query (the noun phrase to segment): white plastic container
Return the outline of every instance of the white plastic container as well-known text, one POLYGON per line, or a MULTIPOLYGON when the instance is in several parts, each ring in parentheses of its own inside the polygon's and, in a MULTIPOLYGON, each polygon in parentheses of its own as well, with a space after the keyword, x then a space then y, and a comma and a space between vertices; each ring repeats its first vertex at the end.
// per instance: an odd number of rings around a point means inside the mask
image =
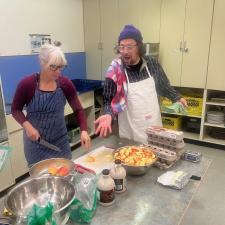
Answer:
POLYGON ((126 171, 124 167, 122 166, 121 161, 122 160, 116 159, 115 162, 115 167, 110 170, 110 174, 114 181, 115 185, 115 189, 116 193, 121 193, 125 191, 126 191, 126 171))
POLYGON ((104 206, 108 206, 112 205, 115 201, 115 184, 113 179, 110 175, 110 171, 108 169, 104 169, 98 180, 97 185, 98 190, 99 194, 98 198, 99 200, 99 204, 103 205, 104 206))

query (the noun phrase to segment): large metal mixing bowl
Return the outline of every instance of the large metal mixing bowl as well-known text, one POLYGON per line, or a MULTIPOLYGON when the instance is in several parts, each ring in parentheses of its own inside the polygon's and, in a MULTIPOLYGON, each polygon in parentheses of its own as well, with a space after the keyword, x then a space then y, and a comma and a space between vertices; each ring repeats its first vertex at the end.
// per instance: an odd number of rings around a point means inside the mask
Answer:
MULTIPOLYGON (((150 167, 156 162, 157 158, 156 156, 152 162, 145 165, 146 166, 141 166, 129 165, 125 163, 122 163, 124 168, 126 169, 127 174, 132 175, 144 175, 147 171, 149 168, 150 167)), ((116 152, 118 152, 122 149, 130 147, 133 147, 131 146, 124 146, 122 147, 121 147, 117 149, 113 152, 113 156, 116 152)), ((145 146, 146 147, 140 146, 134 146, 136 147, 145 148, 147 150, 151 151, 151 149, 145 146)))
POLYGON ((50 175, 48 171, 49 168, 52 167, 62 167, 64 166, 68 168, 70 174, 68 177, 70 178, 71 173, 72 174, 73 174, 75 170, 74 163, 73 161, 68 159, 62 158, 52 158, 44 160, 43 160, 35 164, 30 168, 29 172, 30 176, 34 178, 46 175, 50 175))
POLYGON ((20 224, 26 224, 26 220, 28 212, 32 209, 33 205, 36 204, 41 207, 46 206, 47 203, 50 202, 54 205, 54 217, 56 220, 57 224, 65 224, 69 217, 68 213, 68 209, 72 202, 75 196, 75 189, 72 183, 67 179, 60 177, 56 177, 51 176, 47 177, 41 177, 28 180, 16 186, 6 195, 5 200, 5 206, 8 211, 14 216, 12 217, 14 221, 20 221, 20 224))

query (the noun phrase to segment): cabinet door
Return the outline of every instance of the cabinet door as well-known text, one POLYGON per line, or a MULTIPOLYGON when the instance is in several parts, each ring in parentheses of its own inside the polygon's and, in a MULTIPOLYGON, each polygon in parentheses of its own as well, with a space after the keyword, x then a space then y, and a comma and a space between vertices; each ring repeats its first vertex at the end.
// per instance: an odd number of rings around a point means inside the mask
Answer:
POLYGON ((225 1, 223 0, 216 0, 215 3, 214 9, 214 13, 212 27, 212 31, 211 42, 209 60, 208 72, 207 81, 207 89, 221 90, 225 91, 225 77, 224 73, 225 55, 225 28, 224 24, 225 20, 225 1))
POLYGON ((120 31, 118 26, 119 22, 118 17, 118 4, 117 0, 112 1, 110 0, 100 0, 101 22, 101 39, 103 44, 102 49, 102 80, 106 79, 105 78, 105 74, 112 60, 115 58, 116 54, 114 49, 117 44, 118 36, 120 31))
POLYGON ((181 86, 185 87, 189 87, 204 88, 206 81, 207 68, 209 49, 211 27, 213 8, 213 4, 214 0, 187 0, 186 11, 185 25, 184 40, 184 44, 188 50, 183 52, 183 60, 181 76, 181 86))
POLYGON ((85 46, 86 58, 86 62, 87 78, 90 79, 96 79, 101 80, 102 75, 101 74, 101 49, 100 28, 100 17, 99 0, 83 0, 84 23, 84 38, 85 46))
MULTIPOLYGON (((10 160, 8 160, 5 165, 3 169, 2 170, 1 172, 0 170, 0 191, 2 191, 7 188, 14 184, 14 181, 12 171, 11 164, 10 160)), ((9 145, 6 143, 1 143, 1 145, 9 145)), ((12 150, 15 151, 15 149, 12 150)))
POLYGON ((159 42, 160 19, 160 12, 161 4, 161 0, 139 0, 137 4, 138 10, 138 20, 139 28, 142 33, 144 42, 157 43, 159 42))
POLYGON ((23 138, 23 130, 18 130, 9 134, 9 144, 13 149, 12 155, 11 158, 12 168, 14 179, 15 179, 23 175, 28 172, 28 168, 24 153, 23 138))
POLYGON ((181 69, 182 63, 182 53, 180 50, 180 44, 182 43, 184 30, 185 12, 186 0, 163 0, 161 10, 161 18, 160 41, 160 55, 159 59, 161 64, 169 79, 172 85, 176 86, 180 86, 181 69))
POLYGON ((138 20, 138 4, 139 4, 137 0, 120 0, 118 1, 119 19, 119 30, 121 31, 126 24, 131 24, 135 26, 139 27, 138 20))

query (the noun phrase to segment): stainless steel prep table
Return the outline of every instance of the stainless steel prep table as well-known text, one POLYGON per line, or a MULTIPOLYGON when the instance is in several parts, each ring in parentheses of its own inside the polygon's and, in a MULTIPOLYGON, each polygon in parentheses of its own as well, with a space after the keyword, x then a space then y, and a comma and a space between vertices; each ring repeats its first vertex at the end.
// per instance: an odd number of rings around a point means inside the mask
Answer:
MULTIPOLYGON (((96 213, 90 225, 119 225, 117 224, 126 225, 175 225, 179 224, 186 210, 191 202, 193 196, 201 182, 201 181, 190 180, 190 182, 181 190, 177 190, 162 186, 156 182, 158 176, 166 172, 152 166, 144 176, 139 176, 135 177, 131 176, 127 176, 127 191, 124 193, 116 195, 116 203, 110 207, 105 207, 98 205, 96 213)), ((181 160, 170 170, 182 170, 191 174, 203 177, 209 166, 211 161, 203 156, 200 163, 193 163, 181 160)), ((76 223, 67 223, 71 225, 76 223)), ((110 144, 110 137, 109 142, 110 144)))

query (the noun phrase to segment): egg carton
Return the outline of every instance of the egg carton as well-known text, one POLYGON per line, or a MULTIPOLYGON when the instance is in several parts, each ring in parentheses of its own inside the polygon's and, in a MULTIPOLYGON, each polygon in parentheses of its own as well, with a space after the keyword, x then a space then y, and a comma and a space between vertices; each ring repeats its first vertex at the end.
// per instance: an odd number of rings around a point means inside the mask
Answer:
POLYGON ((184 152, 183 148, 178 151, 177 152, 173 151, 163 148, 161 148, 157 146, 152 145, 148 145, 157 156, 157 161, 153 165, 159 168, 164 170, 168 169, 174 165, 181 157, 181 156, 184 152))
POLYGON ((160 158, 159 157, 155 163, 154 162, 154 166, 155 166, 160 169, 165 170, 166 170, 172 167, 176 162, 180 160, 181 156, 182 155, 178 155, 176 160, 172 161, 173 162, 160 158))
POLYGON ((154 141, 158 141, 162 143, 162 142, 166 144, 173 145, 175 145, 179 143, 183 140, 184 136, 182 131, 176 131, 169 129, 160 127, 156 127, 152 126, 147 128, 146 133, 150 139, 154 141))
POLYGON ((173 151, 172 151, 162 148, 154 146, 150 146, 152 151, 156 154, 158 158, 168 161, 168 163, 175 161, 177 158, 177 153, 173 151))
POLYGON ((175 152, 179 151, 179 150, 184 148, 185 144, 183 140, 175 145, 176 146, 172 145, 171 145, 155 141, 152 141, 152 140, 148 138, 148 144, 150 144, 150 145, 158 147, 163 148, 174 151, 177 151, 175 152))

